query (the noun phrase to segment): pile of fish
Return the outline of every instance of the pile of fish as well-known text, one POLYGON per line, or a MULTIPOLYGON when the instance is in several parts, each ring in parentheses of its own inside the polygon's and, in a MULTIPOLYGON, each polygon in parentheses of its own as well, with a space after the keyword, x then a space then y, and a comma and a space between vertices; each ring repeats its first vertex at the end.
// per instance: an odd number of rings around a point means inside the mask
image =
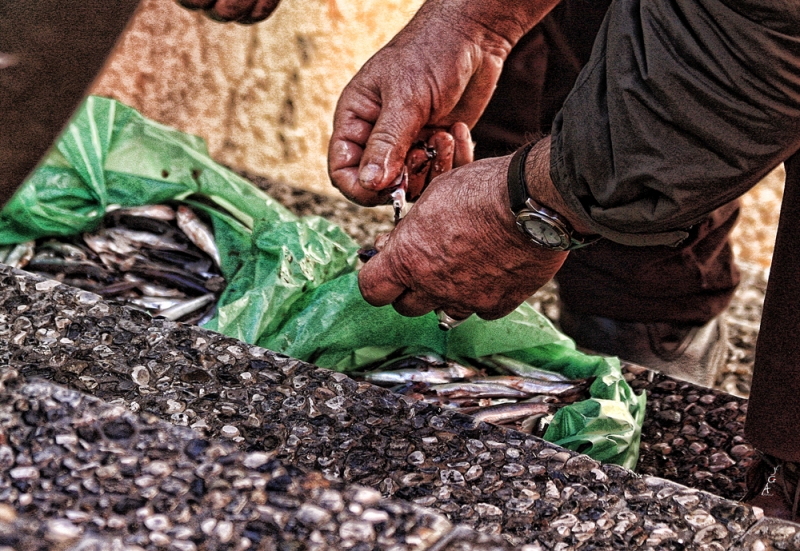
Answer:
POLYGON ((220 258, 211 229, 188 206, 150 205, 136 208, 110 208, 100 228, 95 232, 61 240, 45 239, 0 248, 0 262, 83 289, 165 318, 201 325, 212 318, 220 293, 225 289, 225 281, 220 272, 220 258))
POLYGON ((356 377, 371 383, 389 388, 395 392, 444 408, 471 415, 482 421, 506 426, 541 437, 558 409, 564 405, 587 398, 591 379, 571 380, 558 373, 540 369, 504 356, 484 357, 480 368, 462 365, 433 354, 402 357, 385 362, 374 370, 356 374, 356 377))

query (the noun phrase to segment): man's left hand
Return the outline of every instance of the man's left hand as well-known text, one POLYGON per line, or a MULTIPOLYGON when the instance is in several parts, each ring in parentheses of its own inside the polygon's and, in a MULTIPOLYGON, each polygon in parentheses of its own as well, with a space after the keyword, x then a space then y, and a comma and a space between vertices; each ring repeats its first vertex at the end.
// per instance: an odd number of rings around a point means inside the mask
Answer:
POLYGON ((364 298, 375 307, 390 304, 400 313, 407 316, 418 316, 440 308, 455 319, 463 319, 474 313, 485 319, 496 319, 508 314, 554 276, 568 253, 548 250, 534 244, 516 228, 505 185, 510 156, 478 161, 438 176, 395 230, 377 243, 380 252, 363 267, 359 275, 359 285, 364 298))

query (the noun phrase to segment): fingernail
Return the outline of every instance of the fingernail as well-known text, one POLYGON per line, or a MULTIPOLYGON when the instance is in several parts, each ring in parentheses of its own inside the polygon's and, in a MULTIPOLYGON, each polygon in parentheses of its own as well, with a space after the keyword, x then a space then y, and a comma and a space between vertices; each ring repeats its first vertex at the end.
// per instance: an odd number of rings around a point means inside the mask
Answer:
POLYGON ((380 182, 380 178, 382 175, 382 168, 376 164, 370 163, 361 169, 359 173, 359 182, 371 187, 375 187, 380 182))
POLYGON ((468 141, 470 138, 470 134, 467 126, 463 124, 455 124, 453 127, 453 133, 456 139, 462 141, 468 141))

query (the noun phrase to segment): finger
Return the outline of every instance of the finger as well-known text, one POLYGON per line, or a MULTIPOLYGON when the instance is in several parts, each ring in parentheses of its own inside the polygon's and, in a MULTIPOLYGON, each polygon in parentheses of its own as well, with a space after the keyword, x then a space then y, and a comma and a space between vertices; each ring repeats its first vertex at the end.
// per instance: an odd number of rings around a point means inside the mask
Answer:
POLYGON ((384 234, 380 234, 375 238, 374 248, 379 252, 383 250, 387 243, 389 239, 390 233, 386 233, 384 234))
POLYGON ((451 127, 450 132, 454 138, 453 168, 457 168, 474 161, 474 143, 471 138, 471 134, 467 125, 462 122, 457 122, 451 127))
POLYGON ((373 306, 384 306, 392 303, 406 291, 406 286, 396 280, 394 275, 390 269, 386 254, 377 254, 359 271, 358 278, 359 288, 364 299, 373 306))
POLYGON ((190 10, 203 10, 211 8, 216 1, 217 0, 178 0, 181 6, 190 10))
POLYGON ((394 102, 388 101, 382 107, 371 134, 367 142, 361 161, 358 180, 361 186, 371 190, 380 190, 392 185, 400 173, 404 164, 406 155, 428 115, 411 106, 406 102, 394 102))
POLYGON ((407 289, 399 298, 392 303, 393 308, 401 315, 409 317, 415 317, 423 315, 434 310, 437 304, 433 298, 426 294, 418 291, 414 291, 407 289))
POLYGON ((234 21, 247 16, 256 3, 256 0, 218 0, 208 13, 210 18, 222 21, 234 21))
POLYGON ((449 171, 453 168, 454 138, 448 132, 440 131, 434 134, 428 141, 429 146, 433 148, 436 154, 429 172, 428 177, 429 181, 445 172, 449 171))
POLYGON ((426 150, 415 146, 408 154, 406 160, 406 165, 408 168, 408 185, 406 195, 408 200, 415 201, 421 194, 425 186, 428 179, 428 174, 431 164, 431 158, 426 150))

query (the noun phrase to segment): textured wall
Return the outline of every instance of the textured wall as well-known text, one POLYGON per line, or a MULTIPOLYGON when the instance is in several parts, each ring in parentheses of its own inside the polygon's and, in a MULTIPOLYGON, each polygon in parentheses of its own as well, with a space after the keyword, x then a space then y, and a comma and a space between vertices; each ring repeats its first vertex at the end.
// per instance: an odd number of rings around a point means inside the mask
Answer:
POLYGON ((136 108, 152 119, 207 139, 212 156, 220 162, 322 193, 334 194, 327 177, 325 159, 335 103, 342 88, 368 57, 395 34, 414 13, 422 0, 284 0, 270 19, 254 26, 215 23, 168 0, 143 0, 136 16, 92 92, 112 97, 136 108))

